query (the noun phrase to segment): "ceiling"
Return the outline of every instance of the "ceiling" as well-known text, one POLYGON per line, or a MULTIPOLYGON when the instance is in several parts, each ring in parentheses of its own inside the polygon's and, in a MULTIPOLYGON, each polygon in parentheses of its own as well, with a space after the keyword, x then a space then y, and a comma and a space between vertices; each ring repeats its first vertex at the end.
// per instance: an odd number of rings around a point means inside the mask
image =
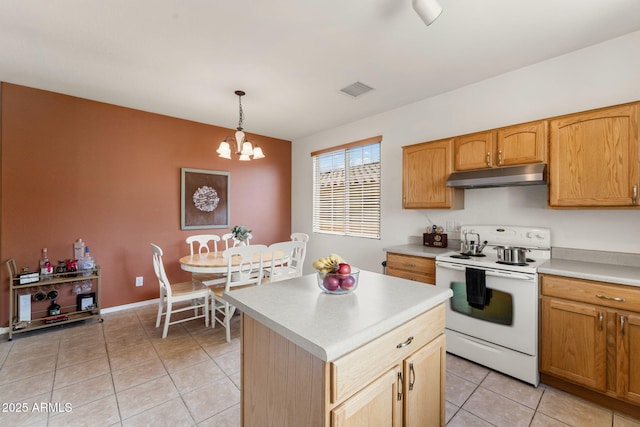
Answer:
POLYGON ((427 27, 411 8, 411 0, 108 0, 0 0, 0 80, 229 128, 238 126, 238 98, 233 92, 239 88, 247 93, 243 100, 245 131, 291 140, 395 108, 622 35, 640 30, 640 0, 439 0, 444 10, 436 22, 427 27), (339 89, 359 81, 376 89, 355 99, 342 93, 339 89))

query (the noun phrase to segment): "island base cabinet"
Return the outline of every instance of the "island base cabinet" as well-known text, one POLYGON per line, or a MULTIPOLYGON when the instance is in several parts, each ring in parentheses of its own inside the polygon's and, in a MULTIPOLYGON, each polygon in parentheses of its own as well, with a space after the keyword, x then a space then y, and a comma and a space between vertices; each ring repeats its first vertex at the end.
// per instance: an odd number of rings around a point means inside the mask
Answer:
POLYGON ((445 341, 445 336, 441 335, 403 362, 405 376, 403 398, 404 396, 404 427, 445 426, 445 362, 446 358, 445 341))
POLYGON ((342 404, 331 411, 331 427, 362 427, 379 426, 402 427, 402 405, 398 391, 398 383, 401 375, 400 369, 396 368, 389 371, 342 404))
POLYGON ((404 426, 428 427, 445 426, 445 364, 444 303, 439 305, 358 348, 333 361, 322 360, 248 315, 242 313, 241 366, 241 409, 242 427, 276 426, 281 427, 316 427, 404 426))

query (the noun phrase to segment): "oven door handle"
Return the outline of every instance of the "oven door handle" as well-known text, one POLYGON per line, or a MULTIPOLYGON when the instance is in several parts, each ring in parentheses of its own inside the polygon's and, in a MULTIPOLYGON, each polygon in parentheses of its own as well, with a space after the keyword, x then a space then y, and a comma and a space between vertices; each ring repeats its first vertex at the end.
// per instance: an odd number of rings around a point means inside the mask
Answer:
MULTIPOLYGON (((535 274, 525 274, 514 272, 506 272, 484 269, 487 276, 499 277, 516 279, 525 280, 535 280, 535 274)), ((440 262, 436 262, 436 266, 453 270, 460 271, 465 271, 466 267, 458 265, 454 265, 440 262)))

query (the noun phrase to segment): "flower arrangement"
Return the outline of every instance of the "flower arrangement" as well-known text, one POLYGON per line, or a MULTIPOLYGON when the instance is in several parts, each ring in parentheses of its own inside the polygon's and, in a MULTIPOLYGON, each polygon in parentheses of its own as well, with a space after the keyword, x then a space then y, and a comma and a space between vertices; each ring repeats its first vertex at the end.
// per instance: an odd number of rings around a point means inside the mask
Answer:
POLYGON ((251 234, 252 230, 248 228, 247 228, 243 225, 235 225, 231 230, 234 239, 241 242, 245 242, 248 239, 252 237, 251 234))

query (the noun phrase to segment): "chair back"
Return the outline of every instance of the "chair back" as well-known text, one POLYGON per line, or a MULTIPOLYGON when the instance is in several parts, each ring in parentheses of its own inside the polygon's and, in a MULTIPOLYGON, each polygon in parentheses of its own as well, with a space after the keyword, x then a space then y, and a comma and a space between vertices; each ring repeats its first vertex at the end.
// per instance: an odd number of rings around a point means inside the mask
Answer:
POLYGON ((223 255, 227 262, 227 274, 226 278, 225 291, 228 291, 233 288, 240 286, 259 285, 263 279, 264 269, 264 254, 268 252, 268 248, 264 245, 251 245, 245 246, 232 247, 224 251, 223 255))
POLYGON ((213 248, 213 252, 216 253, 218 252, 217 243, 221 240, 220 236, 211 234, 206 234, 204 235, 196 235, 190 236, 186 238, 186 243, 189 244, 190 248, 191 255, 194 255, 195 253, 202 254, 204 253, 207 254, 211 252, 211 247, 213 248), (210 242, 213 244, 210 246, 210 242))
POLYGON ((292 234, 291 235, 290 237, 292 241, 298 241, 307 242, 309 239, 309 235, 305 233, 297 232, 292 234))
POLYGON ((12 279, 18 274, 16 264, 14 259, 12 258, 11 258, 6 261, 6 265, 8 272, 10 281, 12 279))
MULTIPOLYGON (((241 246, 240 245, 240 241, 235 239, 233 236, 233 233, 227 233, 223 235, 222 234, 221 240, 224 241, 225 245, 225 250, 235 247, 241 246)), ((246 240, 246 245, 249 245, 252 237, 252 236, 249 232, 249 234, 246 240)))
POLYGON ((168 297, 171 297, 171 286, 166 274, 164 267, 162 258, 163 252, 161 248, 155 244, 151 243, 152 250, 153 254, 153 263, 154 271, 158 280, 160 288, 164 289, 168 297))
POLYGON ((303 263, 306 250, 306 243, 302 241, 288 241, 275 243, 269 246, 269 250, 272 259, 270 271, 269 282, 273 282, 302 276, 303 263))

